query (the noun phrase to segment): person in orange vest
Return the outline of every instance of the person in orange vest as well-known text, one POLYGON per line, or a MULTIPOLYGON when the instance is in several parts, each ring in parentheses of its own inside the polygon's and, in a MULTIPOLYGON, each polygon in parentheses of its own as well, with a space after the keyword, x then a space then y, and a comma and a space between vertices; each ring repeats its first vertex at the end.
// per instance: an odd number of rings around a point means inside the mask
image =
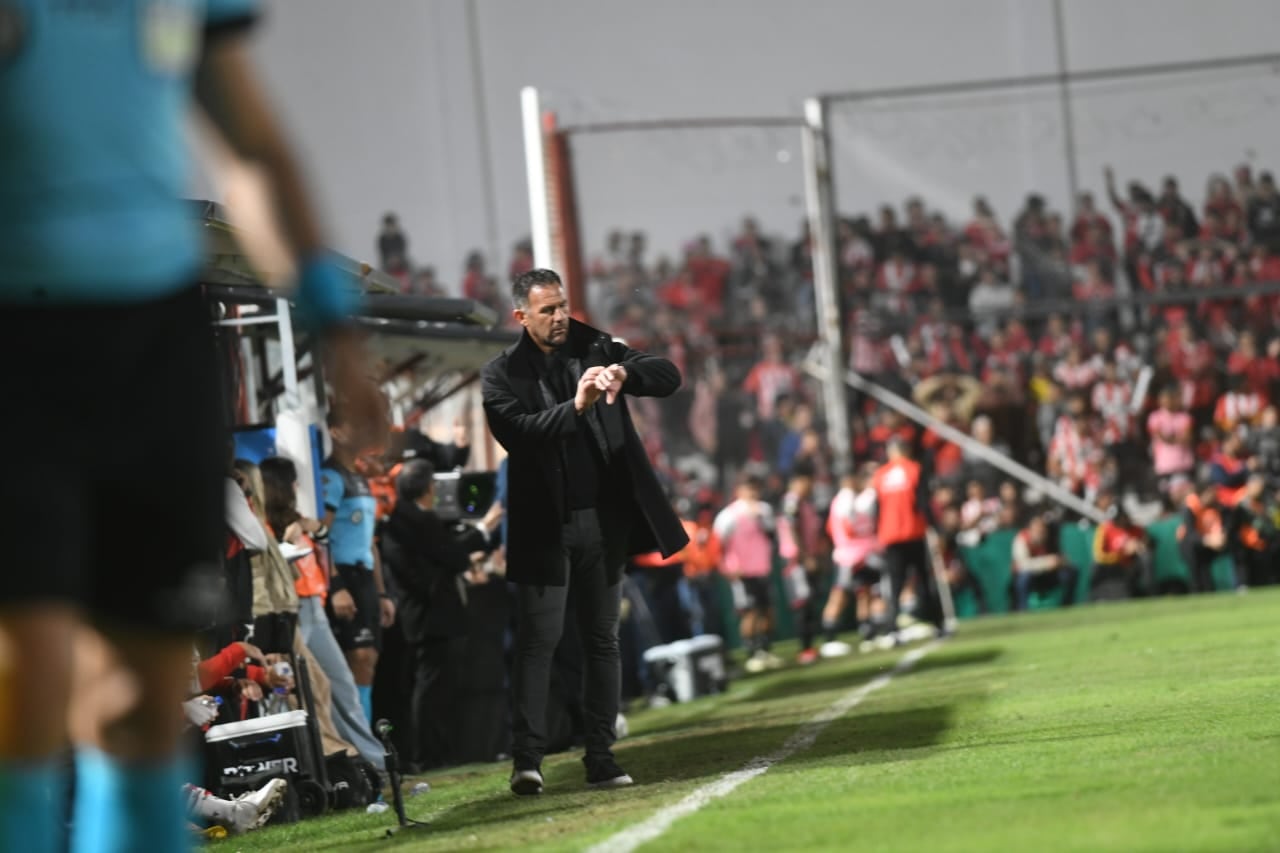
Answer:
POLYGON ((1249 478, 1235 507, 1236 515, 1233 542, 1235 558, 1244 582, 1251 586, 1269 585, 1280 582, 1280 507, 1277 507, 1275 490, 1268 497, 1266 476, 1254 473, 1249 478))
POLYGON ((877 538, 883 550, 883 561, 890 578, 889 624, 896 629, 901 595, 909 574, 914 574, 920 614, 923 620, 932 623, 940 632, 945 632, 945 621, 929 557, 926 538, 929 524, 929 506, 926 482, 920 465, 910 458, 907 442, 895 435, 886 444, 887 460, 872 476, 872 486, 877 496, 877 538))
POLYGON ((1218 486, 1210 484, 1203 487, 1198 494, 1193 492, 1186 497, 1183 513, 1183 520, 1177 532, 1181 554, 1190 571, 1193 590, 1197 592, 1214 592, 1215 586, 1211 567, 1217 559, 1227 554, 1228 539, 1225 514, 1223 508, 1218 501, 1218 486))
POLYGON ((692 636, 700 636, 705 634, 724 635, 718 588, 718 578, 722 557, 721 541, 713 528, 714 510, 710 504, 703 502, 696 505, 692 520, 681 519, 690 541, 681 553, 683 561, 685 575, 691 594, 690 625, 692 636))

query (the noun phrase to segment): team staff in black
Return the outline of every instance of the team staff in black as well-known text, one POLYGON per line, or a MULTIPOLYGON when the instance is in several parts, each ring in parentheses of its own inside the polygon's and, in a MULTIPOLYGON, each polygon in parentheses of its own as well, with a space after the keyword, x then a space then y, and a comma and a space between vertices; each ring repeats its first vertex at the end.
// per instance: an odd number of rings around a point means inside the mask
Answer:
POLYGON ((628 555, 659 550, 665 557, 680 550, 688 540, 652 469, 631 420, 624 396, 668 396, 680 387, 680 373, 670 361, 633 350, 600 331, 571 319, 564 289, 556 272, 537 268, 518 277, 512 287, 514 315, 525 329, 519 341, 489 362, 482 371, 484 408, 493 434, 509 453, 507 579, 517 585, 518 616, 513 681, 513 792, 523 795, 542 793, 540 765, 546 746, 546 709, 551 663, 571 600, 580 633, 584 658, 583 697, 587 782, 594 787, 621 787, 633 781, 616 763, 612 752, 620 694, 618 627, 621 573, 628 555))

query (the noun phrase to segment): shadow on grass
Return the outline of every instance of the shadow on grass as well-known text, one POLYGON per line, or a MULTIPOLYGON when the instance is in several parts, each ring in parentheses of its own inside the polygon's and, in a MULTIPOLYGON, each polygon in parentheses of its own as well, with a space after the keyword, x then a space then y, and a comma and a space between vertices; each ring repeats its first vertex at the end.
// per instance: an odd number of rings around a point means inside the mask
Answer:
MULTIPOLYGON (((737 701, 764 701, 782 698, 791 698, 805 694, 853 687, 877 675, 889 673, 901 658, 895 657, 882 657, 859 667, 834 669, 828 673, 819 672, 807 673, 808 677, 799 677, 782 680, 766 685, 737 701)), ((905 678, 925 672, 968 666, 988 664, 996 660, 1004 654, 1004 648, 996 646, 988 646, 983 648, 963 650, 953 652, 944 647, 920 660, 910 670, 898 674, 896 678, 905 678)))
MULTIPOLYGON (((717 732, 704 730, 649 743, 627 745, 619 750, 618 759, 639 782, 635 788, 619 793, 585 791, 582 767, 576 762, 558 763, 547 768, 547 793, 538 798, 517 798, 503 791, 491 792, 439 814, 426 830, 405 833, 377 843, 378 849, 395 849, 419 843, 426 835, 509 832, 515 824, 554 820, 567 826, 609 807, 611 797, 624 797, 633 804, 642 799, 656 800, 639 809, 638 820, 675 798, 676 792, 655 797, 646 789, 667 783, 709 781, 760 758, 776 754, 805 723, 793 721, 788 724, 717 732)), ((893 761, 922 760, 932 754, 953 726, 959 705, 980 700, 976 693, 958 699, 958 703, 880 712, 854 712, 829 724, 813 744, 788 757, 776 767, 778 771, 801 770, 812 765, 837 763, 851 767, 893 761)), ((348 838, 315 849, 374 849, 348 838)), ((587 832, 591 826, 581 822, 577 827, 587 832)))

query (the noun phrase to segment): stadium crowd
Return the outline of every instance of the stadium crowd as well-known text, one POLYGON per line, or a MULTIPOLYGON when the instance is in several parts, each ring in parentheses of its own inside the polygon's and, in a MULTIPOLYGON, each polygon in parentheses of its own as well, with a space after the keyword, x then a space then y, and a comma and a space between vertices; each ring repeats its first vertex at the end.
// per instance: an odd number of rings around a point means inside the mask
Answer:
MULTIPOLYGON (((1105 180, 1116 223, 1085 192, 1069 220, 1033 194, 1007 228, 982 197, 961 227, 910 198, 901 219, 892 207, 839 223, 839 282, 849 365, 984 445, 1030 467, 1100 509, 1107 521, 1088 529, 1085 556, 1064 546, 1063 529, 1088 526, 976 454, 865 396, 853 395, 849 413, 855 469, 836 471, 804 360, 813 341, 812 242, 806 232, 791 244, 767 236, 748 218, 721 256, 706 236, 691 241, 680 260, 649 262, 644 235, 615 232, 589 265, 588 310, 594 321, 632 345, 670 358, 684 373, 685 386, 670 399, 634 399, 632 414, 692 540, 680 555, 637 557, 625 582, 624 689, 633 698, 665 695, 644 661, 647 648, 708 633, 742 640, 747 672, 781 665, 771 645, 785 611, 801 638, 801 663, 853 651, 840 634, 852 624, 863 644, 891 643, 950 627, 941 602, 966 596, 977 611, 1029 607, 1055 589, 1061 601, 1167 592, 1178 584, 1157 570, 1152 521, 1172 518, 1185 591, 1209 591, 1224 583, 1237 588, 1278 582, 1280 454, 1280 291, 1266 286, 1280 282, 1280 198, 1271 175, 1239 168, 1232 181, 1215 176, 1198 211, 1169 177, 1157 195, 1135 181, 1121 193, 1109 171, 1105 180), (983 583, 975 554, 997 540, 1009 568, 1007 584, 983 583)), ((503 471, 489 512, 462 524, 435 513, 436 474, 467 465, 470 436, 459 427, 448 445, 411 431, 376 449, 356 445, 338 411, 329 422, 332 454, 322 470, 324 518, 310 519, 296 506, 296 471, 288 459, 236 460, 228 476, 226 574, 235 604, 224 625, 206 637, 199 672, 201 727, 287 708, 299 686, 288 663, 302 661, 330 774, 364 775, 372 798, 385 749, 370 727, 376 713, 394 720, 412 771, 503 753, 510 611, 503 570, 503 471), (477 755, 464 744, 471 700, 488 709, 491 733, 477 755)), ((389 215, 378 240, 382 261, 414 293, 444 294, 431 269, 411 271, 406 238, 389 215)), ((476 253, 466 260, 461 292, 507 314, 502 289, 476 253)), ((561 672, 562 747, 573 743, 572 654, 561 672)), ((533 267, 524 242, 512 252, 512 276, 533 267)))

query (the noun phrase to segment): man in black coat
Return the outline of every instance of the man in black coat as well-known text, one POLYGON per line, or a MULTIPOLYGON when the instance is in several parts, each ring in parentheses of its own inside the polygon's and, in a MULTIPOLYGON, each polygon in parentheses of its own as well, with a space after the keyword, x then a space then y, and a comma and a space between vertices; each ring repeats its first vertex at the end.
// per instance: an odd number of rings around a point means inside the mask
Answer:
POLYGON ((518 276, 512 287, 514 314, 525 330, 519 341, 489 362, 482 371, 484 405, 490 429, 509 454, 507 579, 517 585, 518 618, 513 677, 513 792, 523 795, 542 793, 540 764, 547 745, 546 708, 552 658, 563 629, 568 602, 572 600, 584 656, 583 702, 587 780, 593 787, 618 787, 633 783, 612 756, 620 694, 618 625, 622 571, 628 555, 659 550, 665 557, 688 543, 682 525, 665 497, 629 416, 624 396, 669 396, 681 385, 679 371, 667 360, 635 351, 600 331, 571 319, 564 289, 556 272, 539 268, 518 276))
POLYGON ((471 551, 484 547, 481 535, 476 531, 476 542, 467 542, 454 534, 434 512, 434 470, 428 461, 414 460, 407 463, 396 479, 397 503, 383 530, 382 555, 402 593, 398 612, 401 629, 413 655, 413 687, 411 703, 411 733, 410 762, 420 770, 450 764, 458 727, 453 717, 457 704, 450 663, 450 641, 464 636, 467 630, 466 607, 460 586, 478 554, 471 551))

